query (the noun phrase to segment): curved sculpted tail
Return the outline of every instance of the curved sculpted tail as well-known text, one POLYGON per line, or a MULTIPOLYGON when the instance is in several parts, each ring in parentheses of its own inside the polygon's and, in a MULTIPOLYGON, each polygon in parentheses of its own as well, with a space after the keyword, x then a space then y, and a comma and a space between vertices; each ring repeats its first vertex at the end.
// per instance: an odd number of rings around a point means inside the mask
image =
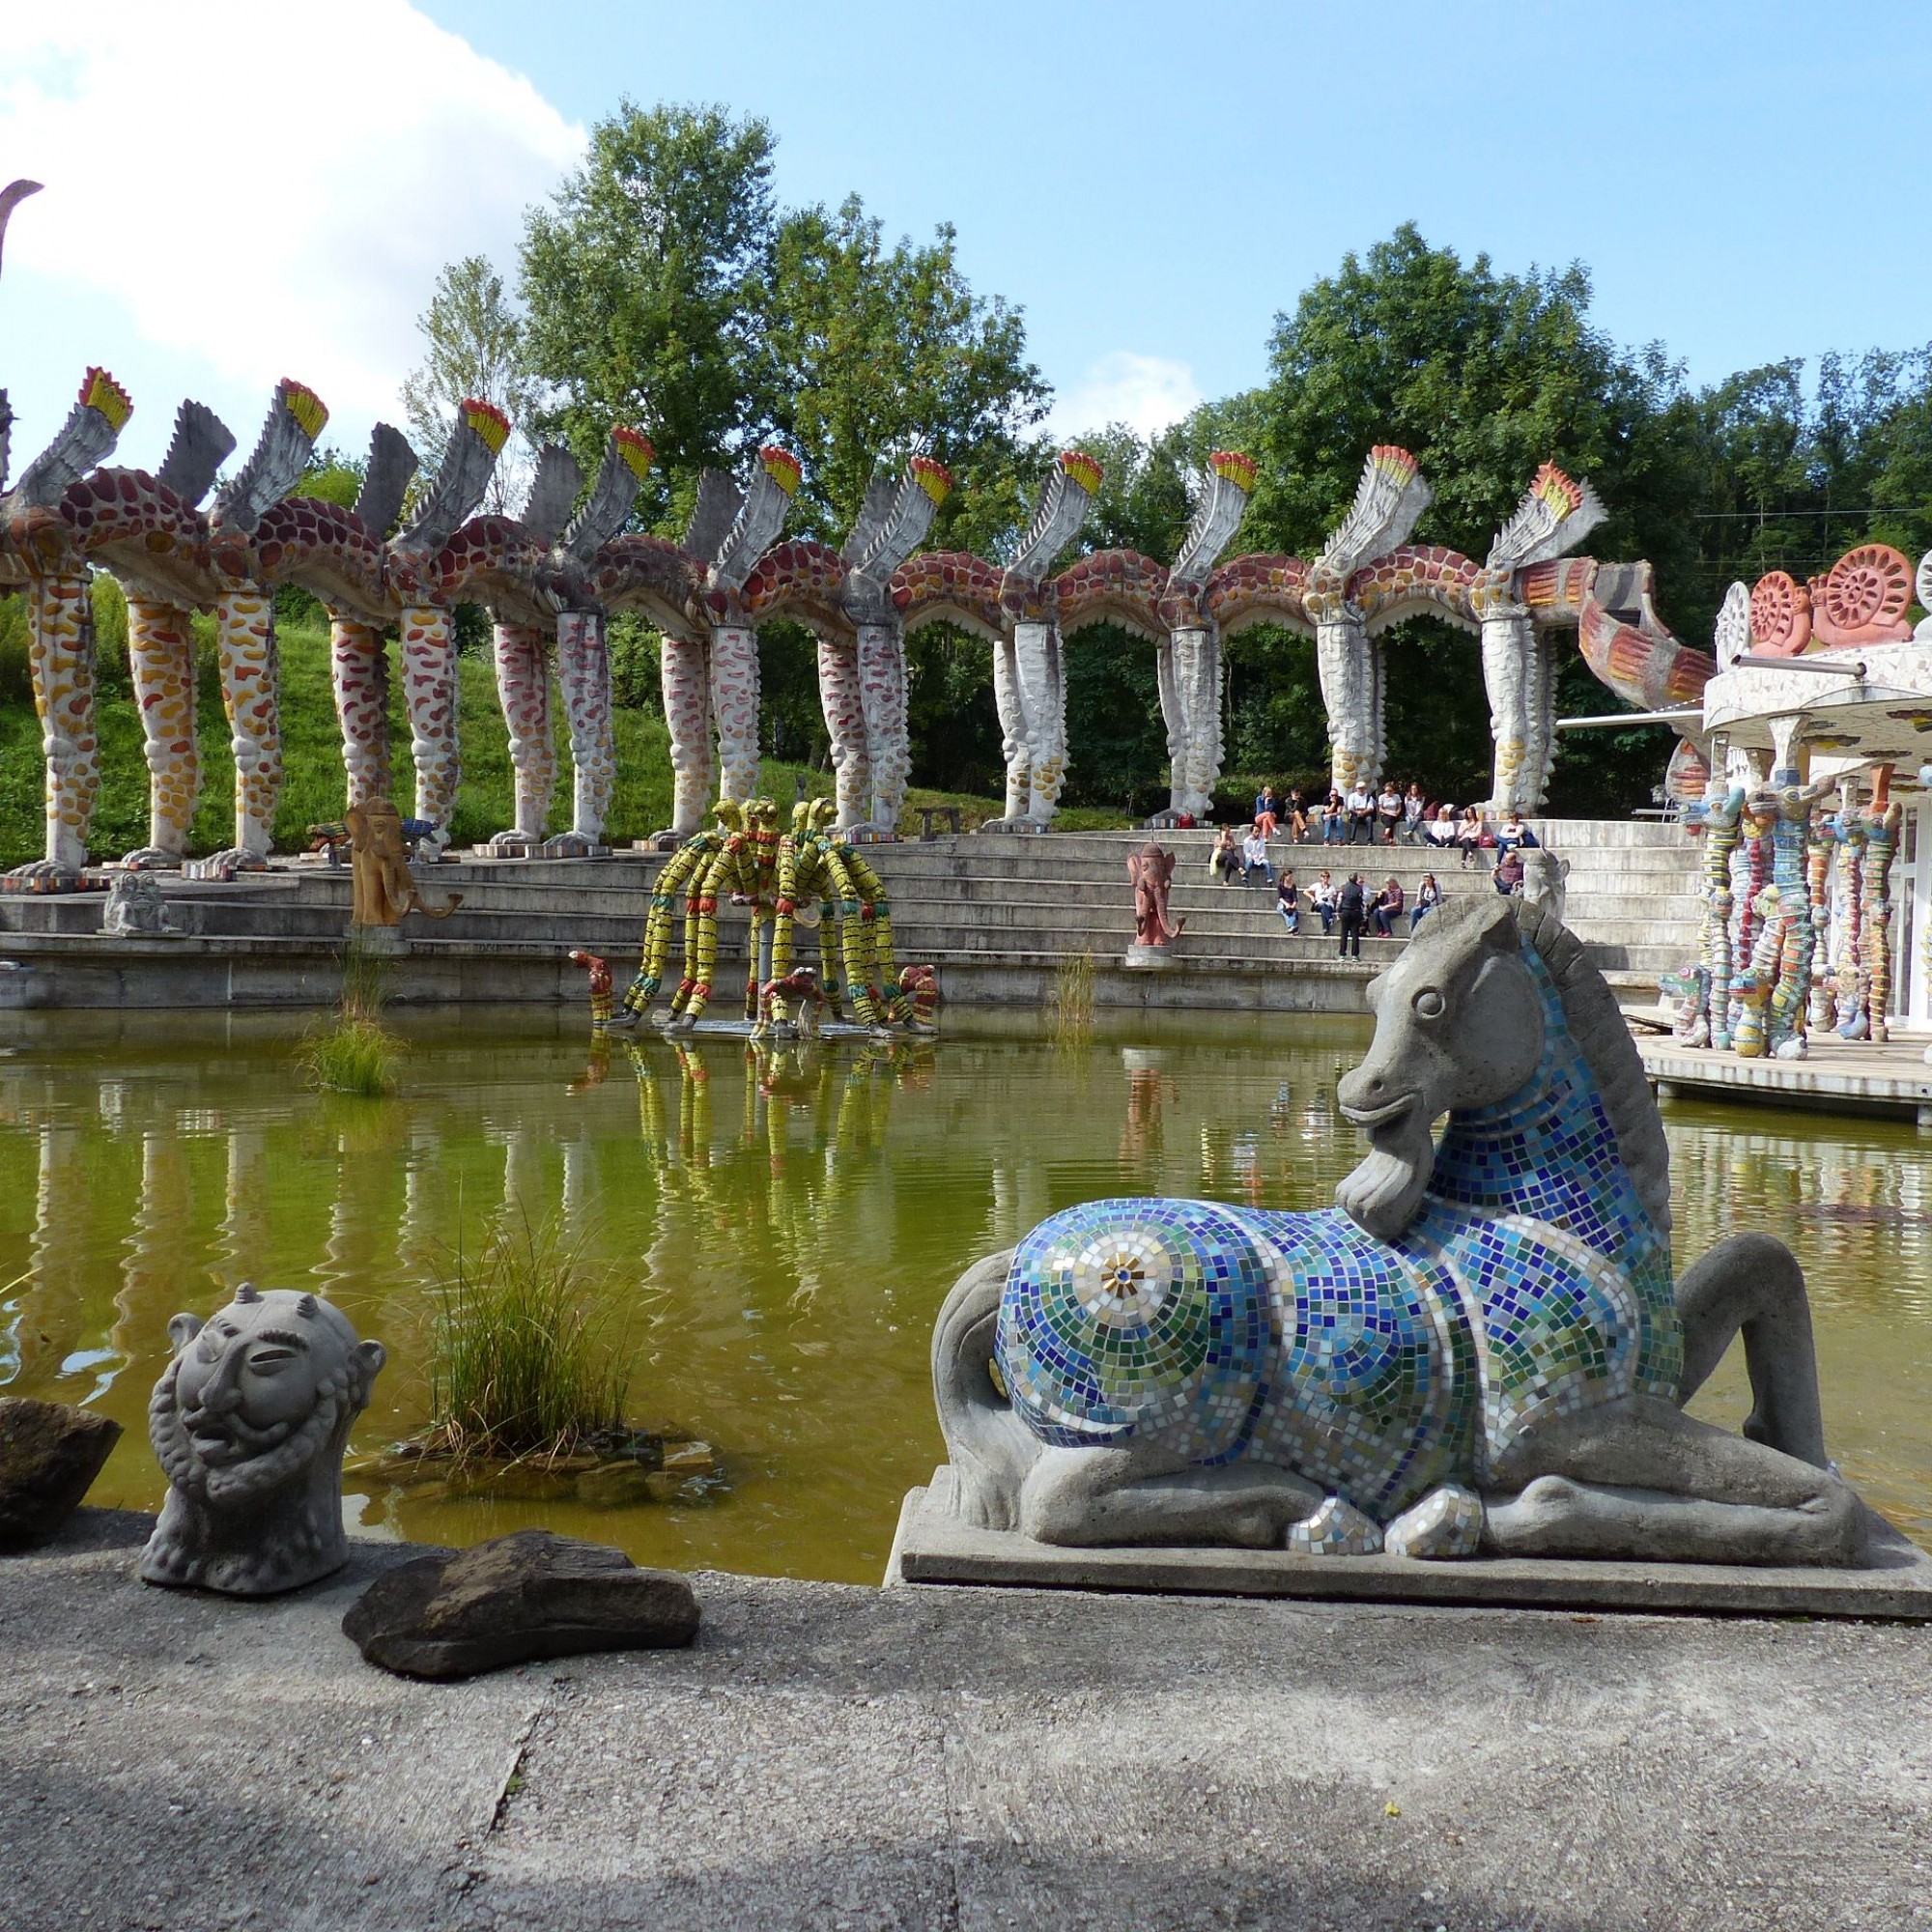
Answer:
POLYGON ((973 1526, 1006 1530, 1016 1526, 1021 1485, 1043 1446, 1024 1426, 992 1378, 991 1366, 1000 1302, 1012 1253, 1004 1250, 974 1264, 958 1279, 943 1305, 935 1325, 931 1355, 935 1401, 955 1477, 959 1513, 973 1526))

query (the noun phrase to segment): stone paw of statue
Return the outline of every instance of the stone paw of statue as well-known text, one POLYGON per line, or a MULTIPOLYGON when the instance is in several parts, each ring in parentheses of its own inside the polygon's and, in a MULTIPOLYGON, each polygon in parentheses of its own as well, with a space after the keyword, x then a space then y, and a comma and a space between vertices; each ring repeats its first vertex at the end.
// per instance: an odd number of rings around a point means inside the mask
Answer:
POLYGON ((150 846, 135 849, 124 855, 120 863, 126 870, 133 872, 179 870, 184 865, 185 855, 167 851, 161 848, 150 846))
POLYGON ((669 1013, 660 1023, 660 1032, 667 1037, 682 1037, 694 1034, 696 1027, 696 1017, 687 1013, 669 1013))
POLYGON ((1479 1548, 1484 1522, 1484 1505, 1474 1491, 1451 1483, 1437 1488, 1384 1527, 1381 1547, 1389 1555, 1427 1560, 1457 1560, 1475 1556, 1479 1548))
POLYGON ((1378 1553, 1383 1547, 1382 1531, 1363 1513, 1339 1496, 1328 1496, 1311 1517, 1289 1526, 1284 1545, 1289 1553, 1312 1556, 1352 1556, 1378 1553))
POLYGON ((481 849, 497 856, 521 856, 541 848, 544 841, 542 834, 533 834, 512 827, 497 833, 485 841, 481 849))
POLYGON ((244 848, 235 847, 222 850, 199 860, 184 862, 183 874, 185 879, 225 883, 245 872, 265 872, 270 868, 266 855, 244 848))
POLYGON ((61 862, 43 860, 27 863, 5 873, 9 890, 17 892, 51 893, 79 890, 84 882, 81 870, 61 862))
POLYGON ((586 835, 574 831, 568 831, 545 841, 541 849, 545 859, 578 860, 602 856, 608 853, 609 847, 586 835))
POLYGON ((1773 1057, 1781 1060, 1798 1060, 1806 1058, 1808 1054, 1808 1041, 1803 1035, 1794 1035, 1779 1043, 1773 1051, 1773 1057))
POLYGON ((603 1031, 617 1033, 634 1031, 640 1024, 641 1016, 636 1011, 620 1005, 610 1016, 601 1022, 603 1031))

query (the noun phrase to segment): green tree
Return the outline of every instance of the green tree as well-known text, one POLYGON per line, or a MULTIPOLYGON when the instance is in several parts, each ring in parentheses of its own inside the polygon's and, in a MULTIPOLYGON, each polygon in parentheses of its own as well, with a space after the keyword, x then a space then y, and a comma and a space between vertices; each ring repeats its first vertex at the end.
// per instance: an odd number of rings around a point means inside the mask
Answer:
POLYGON ((1024 314, 1002 299, 977 297, 957 266, 955 231, 944 224, 923 247, 905 238, 886 248, 880 223, 853 194, 834 213, 816 206, 786 214, 776 236, 765 348, 773 427, 805 463, 805 518, 835 541, 849 526, 874 470, 917 453, 934 456, 952 470, 960 505, 952 521, 954 538, 975 510, 1005 518, 1016 510, 1016 473, 1048 404, 1047 386, 1025 354, 1024 314))
MULTIPOLYGON (((612 423, 633 423, 653 437, 664 474, 691 481, 703 464, 731 464, 757 443, 768 417, 763 343, 776 219, 772 182, 774 136, 762 119, 734 120, 723 107, 639 106, 629 100, 592 129, 586 162, 564 181, 551 205, 527 215, 519 274, 528 368, 555 394, 552 417, 583 456, 594 457, 612 423)), ((671 507, 662 480, 645 505, 659 519, 671 507)))
POLYGON ((492 403, 508 416, 514 433, 494 471, 485 507, 500 514, 520 496, 530 468, 528 439, 542 387, 530 372, 524 346, 522 323, 507 296, 501 276, 483 256, 469 256, 444 267, 417 326, 425 345, 425 359, 402 384, 402 398, 424 478, 435 474, 461 403, 473 397, 492 403))
MULTIPOLYGON (((1539 465, 1548 459, 1594 481, 1613 515, 1595 540, 1602 555, 1648 555, 1659 567, 1660 603, 1690 639, 1709 630, 1701 603, 1675 608, 1672 588, 1696 579, 1693 510, 1701 483, 1696 417, 1679 370, 1656 349, 1626 356, 1588 320, 1589 277, 1582 268, 1518 276, 1431 246, 1407 224, 1304 293, 1293 314, 1279 317, 1271 347, 1271 378, 1259 402, 1263 471, 1245 538, 1312 556, 1350 500, 1365 453, 1375 442, 1395 441, 1416 454, 1435 495, 1417 535, 1480 557, 1539 465)), ((1389 637, 1389 769, 1445 796, 1467 797, 1487 784, 1486 696, 1470 640, 1431 620, 1413 620, 1389 637)), ((1654 732, 1566 741, 1557 786, 1578 804, 1634 804, 1653 781, 1668 741, 1654 732)), ((1584 670, 1586 709, 1607 708, 1584 670)), ((1314 667, 1301 659, 1289 675, 1310 680, 1314 667)))

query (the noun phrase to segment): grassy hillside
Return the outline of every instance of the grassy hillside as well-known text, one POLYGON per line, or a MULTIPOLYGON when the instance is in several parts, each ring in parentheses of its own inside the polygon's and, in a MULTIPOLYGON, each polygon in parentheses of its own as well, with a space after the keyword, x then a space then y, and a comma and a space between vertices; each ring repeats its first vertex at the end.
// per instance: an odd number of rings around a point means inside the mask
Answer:
MULTIPOLYGON (((277 850, 301 850, 307 825, 340 818, 345 805, 343 760, 329 683, 327 633, 323 626, 290 624, 281 629, 285 781, 276 821, 277 850)), ((102 784, 90 845, 96 860, 111 859, 145 842, 148 828, 147 781, 140 724, 128 678, 125 639, 113 599, 103 599, 100 613, 100 691, 98 704, 102 784)), ((0 599, 0 869, 41 856, 43 821, 42 744, 26 673, 24 632, 18 599, 0 599)), ((482 840, 512 823, 512 788, 507 738, 487 657, 465 656, 460 665, 459 742, 462 773, 452 841, 459 847, 482 840)), ((666 727, 654 711, 619 708, 613 723, 618 775, 608 837, 619 845, 668 824, 671 789, 666 727)), ((196 618, 200 724, 204 783, 191 841, 195 854, 217 850, 231 842, 233 767, 208 619, 196 618)), ((413 774, 396 647, 392 643, 390 729, 395 798, 407 814, 413 792, 413 774)), ((788 804, 801 775, 812 795, 831 792, 831 774, 767 760, 761 781, 770 794, 788 804)), ((569 823, 572 771, 560 702, 554 704, 560 763, 550 830, 563 830, 569 823)), ((958 803, 969 826, 998 812, 997 801, 916 790, 909 801, 906 830, 916 826, 911 808, 923 803, 958 803)), ((1121 814, 1090 810, 1064 814, 1068 827, 1125 823, 1121 814)))

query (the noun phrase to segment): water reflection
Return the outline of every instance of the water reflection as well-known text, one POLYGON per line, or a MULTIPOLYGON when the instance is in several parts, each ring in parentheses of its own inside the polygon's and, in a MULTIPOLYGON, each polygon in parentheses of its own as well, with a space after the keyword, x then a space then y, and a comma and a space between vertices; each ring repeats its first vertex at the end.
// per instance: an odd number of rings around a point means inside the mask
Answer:
MULTIPOLYGON (((357 1441, 371 1448, 422 1421, 429 1291, 447 1253, 503 1216, 553 1217, 607 1269, 613 1335, 635 1361, 635 1420, 688 1429, 722 1447, 731 1487, 710 1505, 544 1512, 526 1504, 370 1498, 367 1518, 412 1535, 466 1541, 535 1520, 623 1545, 642 1559, 869 1580, 884 1561, 900 1494, 940 1458, 925 1367, 932 1315, 958 1269, 1070 1202, 1120 1193, 1189 1193, 1291 1209, 1325 1204, 1358 1150, 1334 1109, 1335 1077, 1359 1055, 1363 1028, 1328 1021, 1134 1024, 1134 1033, 1068 1051, 968 1015, 937 1042, 585 1041, 574 1026, 414 1026, 402 1097, 376 1103, 305 1094, 292 1082, 287 1032, 162 1024, 91 1047, 77 1027, 0 1061, 0 1385, 99 1406, 127 1427, 99 1498, 153 1505, 161 1485, 144 1444, 144 1406, 177 1308, 206 1309, 242 1280, 321 1285, 392 1352, 357 1441)), ((1932 1439, 1921 1396, 1932 1372, 1932 1155, 1908 1128, 1678 1106, 1669 1110, 1682 1261, 1739 1226, 1763 1225, 1793 1242, 1810 1273, 1834 1451, 1885 1507, 1932 1539, 1932 1439)), ((1733 1423, 1744 1407, 1741 1378, 1720 1378, 1699 1407, 1733 1423)))

